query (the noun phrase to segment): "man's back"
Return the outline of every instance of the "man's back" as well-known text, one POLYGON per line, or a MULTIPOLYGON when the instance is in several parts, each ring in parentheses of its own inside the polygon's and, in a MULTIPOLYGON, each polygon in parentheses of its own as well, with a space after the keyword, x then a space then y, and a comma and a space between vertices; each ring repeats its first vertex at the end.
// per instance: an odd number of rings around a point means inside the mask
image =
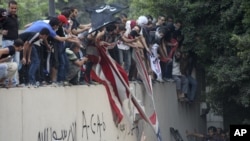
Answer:
POLYGON ((42 20, 38 20, 40 21, 37 21, 31 24, 33 25, 29 26, 27 29, 26 28, 24 32, 40 32, 43 28, 47 28, 50 32, 50 36, 53 37, 57 36, 56 35, 56 32, 54 31, 50 25, 42 20))

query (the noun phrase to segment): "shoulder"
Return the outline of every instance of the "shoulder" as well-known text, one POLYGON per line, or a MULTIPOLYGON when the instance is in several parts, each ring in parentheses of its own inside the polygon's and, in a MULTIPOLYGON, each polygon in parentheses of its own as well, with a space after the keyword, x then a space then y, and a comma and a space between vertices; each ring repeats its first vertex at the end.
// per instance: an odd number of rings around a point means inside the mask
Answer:
POLYGON ((10 55, 14 55, 16 51, 15 52, 15 48, 12 44, 11 46, 8 46, 9 51, 10 55))

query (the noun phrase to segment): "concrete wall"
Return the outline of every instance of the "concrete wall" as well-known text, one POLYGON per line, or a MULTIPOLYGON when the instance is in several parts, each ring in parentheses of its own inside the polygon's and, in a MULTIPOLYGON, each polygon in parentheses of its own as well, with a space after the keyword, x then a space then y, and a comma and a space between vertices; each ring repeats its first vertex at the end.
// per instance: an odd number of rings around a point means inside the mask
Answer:
MULTIPOLYGON (((147 137, 146 141, 156 141, 156 138, 148 124, 140 120, 138 125, 131 125, 124 119, 121 124, 116 126, 113 121, 112 113, 107 97, 105 88, 101 85, 94 85, 92 86, 84 86, 62 87, 56 88, 52 87, 24 88, 0 89, 0 141, 8 140, 9 141, 52 141, 56 140, 67 141, 136 141, 143 129, 147 137)), ((155 103, 161 130, 163 141, 174 141, 173 137, 170 134, 169 128, 173 127, 178 129, 185 140, 187 140, 185 136, 185 131, 195 129, 198 131, 205 131, 206 125, 205 119, 199 116, 199 103, 194 103, 191 105, 183 103, 178 103, 174 83, 157 83, 153 84, 155 103)), ((144 96, 144 89, 142 85, 135 83, 131 83, 132 90, 142 102, 146 108, 153 107, 144 96)))

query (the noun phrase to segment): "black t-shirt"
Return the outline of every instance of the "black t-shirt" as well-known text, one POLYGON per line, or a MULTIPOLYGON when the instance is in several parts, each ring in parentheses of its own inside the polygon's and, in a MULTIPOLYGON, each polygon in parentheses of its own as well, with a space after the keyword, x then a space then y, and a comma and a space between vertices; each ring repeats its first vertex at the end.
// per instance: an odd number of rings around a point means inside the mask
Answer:
POLYGON ((80 23, 74 18, 70 19, 73 21, 73 25, 72 25, 71 29, 77 29, 79 27, 80 23))
POLYGON ((57 35, 61 37, 65 37, 64 31, 62 26, 59 26, 58 30, 56 32, 57 35))
POLYGON ((10 45, 12 46, 9 46, 5 47, 9 49, 9 53, 7 54, 3 54, 0 58, 0 59, 7 58, 9 56, 13 56, 15 54, 15 50, 14 46, 10 45))
POLYGON ((8 15, 8 17, 6 18, 2 24, 2 29, 4 30, 8 30, 8 31, 7 35, 3 35, 3 39, 10 40, 14 40, 18 38, 18 27, 19 27, 18 23, 18 19, 17 15, 13 16, 12 15, 8 15))
POLYGON ((22 33, 19 35, 19 39, 20 37, 23 41, 24 42, 28 41, 30 44, 35 42, 39 40, 39 35, 41 34, 34 32, 25 32, 23 33, 22 33))

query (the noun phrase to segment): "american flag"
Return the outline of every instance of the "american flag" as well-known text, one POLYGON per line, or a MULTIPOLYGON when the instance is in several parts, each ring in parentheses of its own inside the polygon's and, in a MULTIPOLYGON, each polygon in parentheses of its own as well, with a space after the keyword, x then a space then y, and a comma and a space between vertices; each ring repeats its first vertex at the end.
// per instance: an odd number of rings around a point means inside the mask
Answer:
MULTIPOLYGON (((162 141, 160 134, 158 120, 155 109, 155 106, 153 106, 153 110, 146 110, 151 112, 146 113, 144 109, 140 104, 136 98, 132 93, 129 86, 128 78, 127 74, 124 69, 111 58, 107 53, 105 47, 101 46, 97 46, 101 59, 92 72, 92 79, 93 79, 103 84, 106 88, 110 104, 114 114, 114 120, 118 125, 122 121, 126 113, 128 115, 124 109, 124 102, 130 98, 131 98, 133 104, 135 108, 139 113, 142 118, 151 126, 155 133, 157 137, 158 141, 162 141)), ((92 29, 89 33, 91 33, 98 30, 114 21, 113 15, 128 7, 117 4, 109 4, 111 5, 104 4, 104 5, 88 8, 87 10, 90 14, 92 29)), ((137 68, 143 80, 144 85, 147 92, 147 96, 151 99, 152 104, 154 105, 153 91, 152 89, 151 80, 145 68, 145 66, 141 60, 140 56, 136 55, 137 68)))
MULTIPOLYGON (((123 114, 127 114, 129 113, 124 113, 123 104, 123 102, 129 98, 131 98, 132 101, 134 106, 139 113, 142 118, 151 126, 155 133, 157 137, 158 141, 162 141, 160 133, 159 125, 156 112, 155 109, 155 105, 153 108, 150 112, 146 113, 144 109, 137 99, 132 93, 130 89, 127 75, 126 71, 109 56, 106 52, 106 51, 105 47, 98 47, 101 59, 99 63, 96 67, 92 73, 92 78, 97 81, 103 84, 105 87, 107 91, 108 96, 114 115, 114 121, 118 124, 121 122, 125 115, 123 114)), ((154 106, 153 92, 150 78, 145 69, 145 66, 142 61, 138 53, 136 56, 138 57, 137 62, 141 64, 137 67, 140 72, 142 72, 142 74, 144 85, 148 94, 145 96, 149 96, 154 106)))

